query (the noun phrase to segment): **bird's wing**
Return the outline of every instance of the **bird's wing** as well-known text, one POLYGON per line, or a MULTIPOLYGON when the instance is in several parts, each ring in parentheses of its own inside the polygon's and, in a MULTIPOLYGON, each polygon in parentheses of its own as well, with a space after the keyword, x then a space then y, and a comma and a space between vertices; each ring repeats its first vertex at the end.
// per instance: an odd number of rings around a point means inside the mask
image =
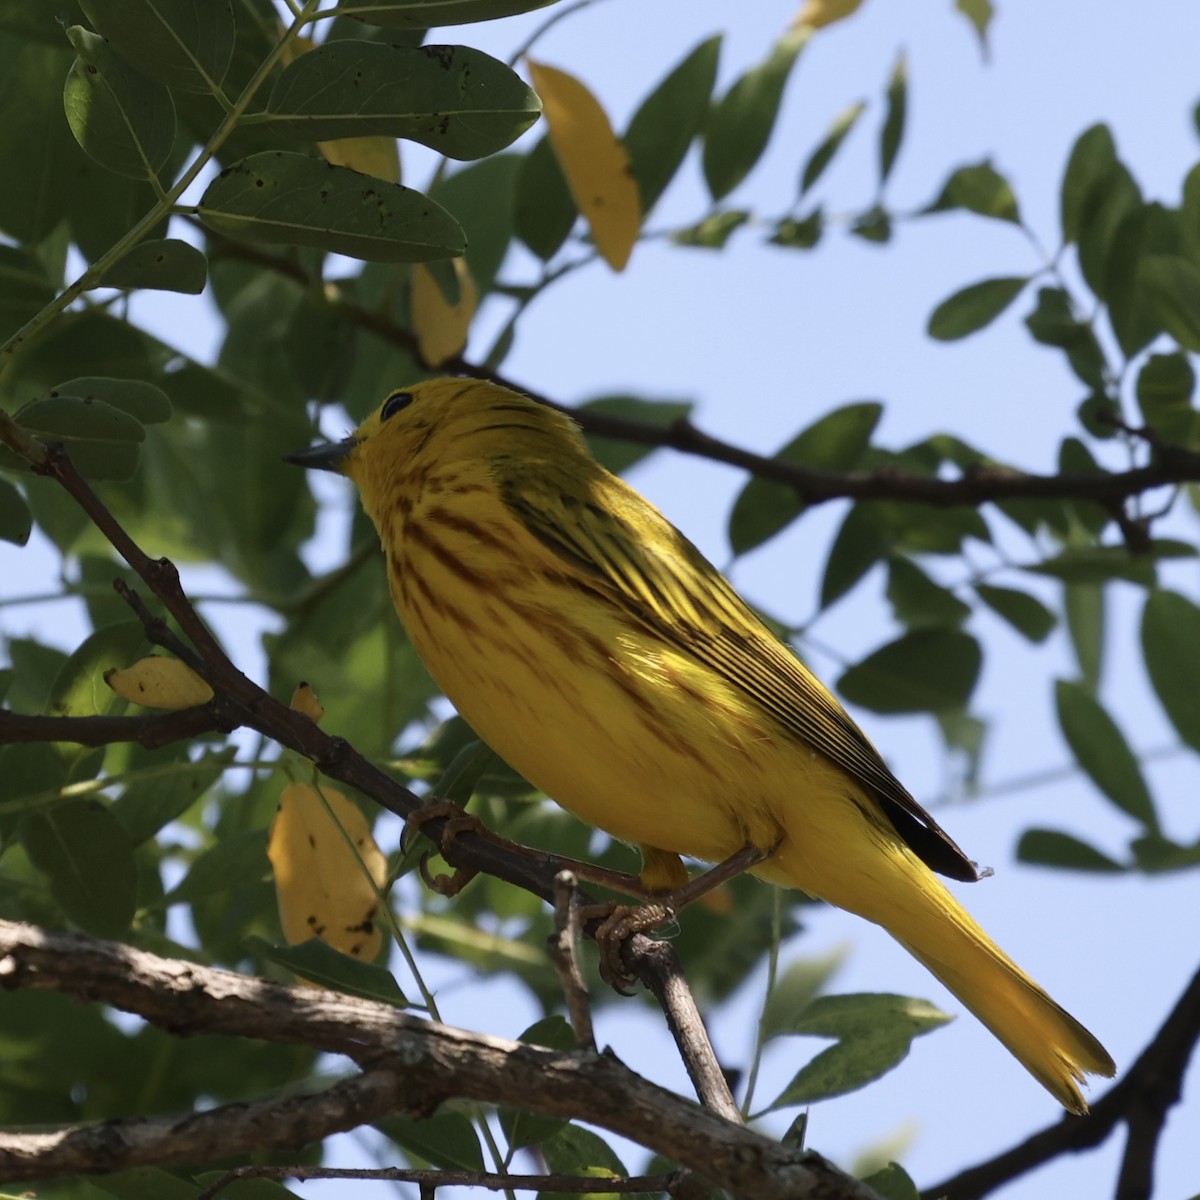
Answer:
POLYGON ((740 688, 781 725, 846 772, 880 799, 899 834, 928 866, 952 878, 973 881, 979 877, 974 864, 906 790, 834 696, 762 622, 699 551, 647 502, 612 475, 584 478, 539 462, 535 475, 524 463, 516 461, 497 465, 497 482, 506 507, 533 537, 556 554, 565 567, 665 642, 703 662, 740 688))

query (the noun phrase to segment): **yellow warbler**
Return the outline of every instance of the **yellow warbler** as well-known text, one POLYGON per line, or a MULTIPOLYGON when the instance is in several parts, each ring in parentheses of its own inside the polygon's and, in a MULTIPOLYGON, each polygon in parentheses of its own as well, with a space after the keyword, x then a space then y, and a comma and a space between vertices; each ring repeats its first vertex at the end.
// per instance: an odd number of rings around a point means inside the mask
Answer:
POLYGON ((300 452, 289 460, 351 477, 382 539, 396 611, 433 677, 477 733, 518 772, 585 821, 643 849, 643 882, 666 891, 687 880, 679 855, 720 863, 750 846, 771 854, 752 869, 761 878, 801 890, 879 924, 937 976, 1068 1110, 1087 1111, 1077 1084, 1089 1073, 1112 1076, 1115 1064, 1099 1042, 996 947, 934 874, 975 881, 976 868, 898 781, 837 700, 762 623, 713 566, 646 500, 594 461, 569 418, 494 384, 442 378, 397 391, 344 442, 300 452))

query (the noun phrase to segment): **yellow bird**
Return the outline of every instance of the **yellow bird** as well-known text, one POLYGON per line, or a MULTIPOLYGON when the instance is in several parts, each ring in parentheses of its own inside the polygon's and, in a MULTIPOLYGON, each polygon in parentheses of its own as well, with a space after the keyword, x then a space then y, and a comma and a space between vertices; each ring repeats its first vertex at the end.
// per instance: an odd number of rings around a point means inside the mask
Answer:
POLYGON ((1078 1084, 1089 1074, 1112 1076, 1116 1066, 1104 1047, 993 943, 933 873, 974 882, 976 867, 905 789, 830 691, 773 635, 714 567, 650 503, 594 460, 570 418, 502 387, 467 379, 438 379, 395 391, 346 441, 289 455, 290 462, 344 473, 354 482, 386 552, 391 598, 409 637, 437 683, 474 730, 522 776, 586 822, 642 849, 642 881, 650 890, 674 891, 688 881, 680 856, 715 862, 758 852, 754 874, 839 906, 883 927, 971 1010, 1062 1105, 1074 1113, 1087 1112, 1078 1084))

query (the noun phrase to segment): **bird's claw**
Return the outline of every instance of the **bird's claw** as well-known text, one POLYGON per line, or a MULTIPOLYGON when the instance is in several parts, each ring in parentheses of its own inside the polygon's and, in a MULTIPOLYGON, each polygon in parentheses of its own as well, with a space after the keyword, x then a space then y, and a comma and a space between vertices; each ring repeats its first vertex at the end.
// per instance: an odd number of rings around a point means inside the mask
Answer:
POLYGON ((438 850, 426 851, 420 858, 418 868, 421 878, 430 889, 446 897, 456 896, 478 873, 477 868, 460 866, 454 868, 453 874, 435 873, 429 868, 429 860, 437 853, 444 853, 445 848, 463 832, 482 832, 485 828, 478 819, 453 802, 446 800, 433 800, 407 816, 401 842, 402 848, 407 849, 429 820, 439 819, 444 821, 438 850))
POLYGON ((603 980, 621 994, 629 995, 637 980, 624 963, 623 952, 625 943, 636 934, 649 932, 674 919, 674 909, 667 904, 652 902, 643 905, 599 904, 582 908, 579 913, 584 920, 599 919, 600 923, 594 934, 599 951, 599 965, 603 980))

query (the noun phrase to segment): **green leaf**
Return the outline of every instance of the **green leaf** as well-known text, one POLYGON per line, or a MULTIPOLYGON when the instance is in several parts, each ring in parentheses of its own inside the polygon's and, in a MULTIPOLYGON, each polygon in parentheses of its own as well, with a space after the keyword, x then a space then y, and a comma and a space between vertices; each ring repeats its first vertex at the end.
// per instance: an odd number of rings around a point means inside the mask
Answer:
POLYGON ((689 147, 703 127, 715 81, 722 38, 717 35, 702 42, 685 57, 643 101, 633 116, 622 140, 629 155, 631 172, 638 185, 643 218, 650 212, 680 167, 689 147))
POLYGON ((357 345, 356 328, 340 309, 328 303, 322 293, 307 293, 293 310, 284 342, 293 377, 308 396, 327 403, 340 399, 352 372, 357 345))
POLYGON ((507 252, 514 230, 517 179, 525 162, 525 156, 505 152, 464 167, 440 179, 430 192, 431 197, 451 214, 463 228, 467 243, 466 263, 482 295, 490 290, 507 252))
POLYGON ((1194 450, 1200 447, 1200 416, 1191 405, 1196 386, 1196 375, 1186 354, 1151 354, 1143 364, 1136 381, 1136 396, 1145 423, 1162 440, 1194 450))
POLYGON ((1153 586, 1155 575, 1153 559, 1148 555, 1133 556, 1124 546, 1096 546, 1065 550, 1058 555, 1042 562, 1021 567, 1028 572, 1054 577, 1073 584, 1101 584, 1116 579, 1123 579, 1149 587, 1153 586))
POLYGON ((1067 833, 1050 829, 1033 828, 1022 834, 1016 851, 1018 861, 1032 864, 1066 869, 1105 873, 1122 873, 1127 869, 1089 844, 1067 833))
MULTIPOLYGON (((589 400, 578 407, 581 412, 598 412, 647 425, 652 428, 667 429, 676 423, 686 421, 695 407, 691 401, 677 400, 648 400, 630 395, 610 395, 589 400)), ((614 473, 621 474, 657 450, 653 444, 634 442, 620 438, 594 434, 586 434, 588 445, 596 459, 614 473)))
POLYGON ((827 559, 821 585, 820 602, 822 608, 827 608, 857 584, 867 572, 891 550, 892 544, 880 507, 872 502, 859 502, 850 509, 836 534, 827 559))
POLYGON ((341 953, 320 939, 312 938, 293 946, 274 945, 255 935, 244 939, 247 950, 283 967, 305 981, 323 988, 402 1008, 411 1006, 392 975, 385 967, 357 959, 341 953))
POLYGON ((952 627, 960 625, 970 616, 971 609, 948 589, 936 583, 912 559, 896 556, 889 561, 887 597, 892 606, 896 620, 911 629, 952 627))
POLYGON ((516 234, 535 255, 545 261, 553 257, 567 239, 579 214, 557 157, 547 137, 543 137, 524 158, 516 183, 514 222, 516 234))
POLYGON ((0 539, 21 546, 26 544, 32 528, 32 516, 23 495, 13 484, 0 477, 0 539))
POLYGON ((981 163, 956 169, 946 181, 939 196, 925 211, 931 213, 962 209, 984 216, 1020 225, 1020 216, 1017 201, 1008 180, 996 170, 988 160, 981 163))
POLYGON ((130 69, 102 38, 77 25, 66 31, 79 56, 68 75, 64 90, 64 105, 70 129, 84 152, 107 169, 130 178, 142 180, 155 178, 173 148, 175 137, 175 113, 169 90, 130 69))
POLYGON ((267 831, 262 828, 226 836, 198 855, 185 876, 163 899, 162 904, 168 906, 184 902, 191 903, 199 899, 231 891, 267 877, 269 870, 267 855, 267 831))
POLYGON ((1063 239, 1068 245, 1079 238, 1083 226, 1091 215, 1095 203, 1094 198, 1118 167, 1115 144, 1109 129, 1104 124, 1097 124, 1084 131, 1075 142, 1068 160, 1061 188, 1060 213, 1063 239))
POLYGON ((1141 629, 1142 648, 1148 675, 1160 702, 1182 740, 1194 749, 1200 750, 1200 706, 1196 702, 1196 682, 1200 677, 1200 608, 1179 593, 1156 589, 1149 596, 1143 610, 1141 629))
POLYGON ((104 804, 91 798, 71 800, 28 815, 19 824, 19 838, 31 862, 47 877, 51 892, 67 918, 97 937, 117 938, 128 929, 136 908, 137 876, 132 847, 125 829, 104 804))
POLYGON ((1098 583, 1067 583, 1063 590, 1063 604, 1067 628, 1080 672, 1085 682, 1093 692, 1097 689, 1101 677, 1105 640, 1105 623, 1106 605, 1104 588, 1098 583))
MULTIPOLYGON (((542 1146, 542 1153, 551 1172, 565 1174, 590 1174, 594 1172, 601 1177, 605 1173, 624 1175, 628 1173, 620 1159, 604 1140, 594 1133, 577 1125, 566 1125, 542 1146)), ((602 1192, 602 1188, 597 1188, 597 1192, 602 1192)))
POLYGON ((928 322, 928 335, 938 340, 947 341, 960 339, 985 327, 1000 315, 1017 297, 1029 281, 1027 277, 1001 277, 982 281, 964 288, 953 294, 936 307, 928 322))
POLYGON ((1179 255, 1159 254, 1147 256, 1142 263, 1141 277, 1162 327, 1186 349, 1200 352, 1200 268, 1191 261, 1179 255))
POLYGON ((232 238, 260 243, 312 246, 326 251, 379 262, 421 262, 460 255, 466 247, 460 226, 442 208, 421 193, 360 174, 302 154, 268 151, 253 155, 225 169, 206 189, 196 212, 209 228, 232 238))
POLYGON ((879 205, 876 205, 854 219, 849 232, 864 240, 876 244, 885 244, 890 240, 892 232, 892 220, 888 212, 879 205))
MULTIPOLYGON (((956 0, 955 7, 958 12, 962 13, 971 24, 978 38, 985 62, 989 55, 988 33, 994 14, 994 7, 990 0, 956 0)), ((885 1200, 907 1200, 907 1196, 893 1195, 885 1191, 877 1185, 872 1185, 885 1196, 885 1200)))
POLYGON ((809 36, 807 28, 788 32, 777 41, 766 59, 739 78, 711 111, 706 127, 703 160, 704 176, 713 199, 719 200, 728 194, 746 177, 762 155, 772 132, 788 77, 809 36))
POLYGON ((179 239, 151 239, 137 245, 103 272, 96 286, 130 289, 162 290, 197 295, 203 293, 207 280, 207 259, 201 251, 179 239))
POLYGON ((143 425, 168 421, 172 413, 171 404, 166 394, 158 387, 142 380, 114 378, 107 376, 78 376, 55 386, 55 395, 74 397, 84 402, 99 401, 128 415, 143 425))
POLYGON ((909 633, 877 650, 860 663, 848 669, 838 681, 838 690, 847 701, 877 713, 936 712, 965 707, 978 678, 981 664, 981 652, 975 639, 962 631, 920 630, 909 633))
POLYGON ((431 26, 457 25, 497 19, 546 7, 555 0, 338 0, 336 13, 385 28, 409 28, 423 30, 431 26))
POLYGON ((308 142, 362 136, 384 136, 414 140, 448 157, 461 160, 481 158, 505 148, 533 124, 542 109, 537 95, 508 66, 484 52, 463 46, 429 45, 414 47, 344 39, 323 45, 296 58, 281 74, 268 100, 266 130, 308 142))
POLYGON ((484 1171, 484 1160, 476 1131, 470 1119, 460 1113, 441 1110, 430 1117, 417 1121, 398 1116, 389 1116, 375 1123, 375 1127, 405 1150, 417 1156, 419 1160, 445 1170, 484 1171))
POLYGON ((125 702, 116 695, 104 681, 104 674, 110 669, 127 667, 149 647, 141 621, 129 619, 95 630, 68 658, 58 673, 51 688, 45 710, 48 715, 71 717, 104 715, 124 707, 125 702))
POLYGON ((166 762, 146 773, 148 777, 132 780, 111 806, 111 810, 127 830, 131 844, 137 846, 153 837, 167 825, 179 818, 222 777, 236 753, 236 747, 228 747, 219 751, 207 751, 194 761, 186 756, 174 762, 166 762))
POLYGON ((907 109, 907 55, 902 51, 898 54, 892 69, 886 91, 886 113, 880 136, 880 189, 885 185, 895 164, 905 129, 907 109))
POLYGON ((1138 762, 1119 727, 1086 687, 1066 680, 1057 680, 1055 693, 1058 719, 1064 736, 1079 764, 1099 789, 1118 807, 1151 830, 1157 830, 1158 823, 1152 799, 1138 762))
POLYGON ((854 994, 816 998, 794 1024, 794 1033, 837 1039, 837 1044, 823 1051, 800 1070, 767 1111, 799 1104, 806 1104, 857 1090, 891 1070, 908 1055, 912 1040, 954 1019, 926 1001, 897 995, 879 994, 854 994))
MULTIPOLYGON (((848 471, 858 465, 882 414, 882 405, 876 402, 862 402, 844 406, 824 416, 801 432, 773 456, 777 462, 819 471, 848 471)), ((796 489, 786 484, 752 477, 737 497, 729 518, 728 536, 735 555, 745 553, 775 535, 804 511, 807 502, 796 489)))
POLYGON ((1152 833, 1132 840, 1131 847, 1137 868, 1146 873, 1159 873, 1189 869, 1200 864, 1200 841, 1191 845, 1181 845, 1157 833, 1152 833))
POLYGON ((1021 590, 982 584, 975 585, 974 591, 985 604, 1029 640, 1036 643, 1044 641, 1056 624, 1056 617, 1042 602, 1032 595, 1021 590))
POLYGON ((15 332, 54 298, 56 289, 39 258, 28 250, 19 247, 0 245, 0 338, 15 332))
POLYGON ((784 218, 777 223, 770 239, 770 244, 799 249, 811 249, 819 242, 824 230, 824 212, 819 206, 804 218, 784 218))
POLYGON ((800 959, 790 964, 777 980, 766 1000, 761 1020, 762 1036, 767 1038, 799 1032, 795 1024, 802 1019, 818 993, 825 987, 847 957, 848 947, 842 946, 819 958, 800 959))
MULTIPOLYGON (((115 406, 100 400, 67 395, 54 395, 33 400, 17 411, 14 420, 40 440, 61 443, 81 473, 90 479, 127 479, 135 473, 139 455, 139 444, 144 438, 144 429, 140 421, 115 406)), ((0 447, 0 467, 21 471, 29 470, 28 464, 13 451, 0 447)))
POLYGON ((845 108, 835 119, 825 137, 813 151, 802 170, 799 190, 801 197, 818 181, 865 110, 867 102, 859 101, 845 108))
POLYGON ((709 249, 723 249, 728 240, 733 233, 751 220, 751 214, 744 210, 726 210, 714 214, 692 227, 672 231, 671 240, 674 244, 709 249))
POLYGON ((173 89, 216 94, 230 64, 237 35, 231 0, 123 0, 80 0, 81 6, 98 32, 111 41, 115 49, 141 73, 173 89))

